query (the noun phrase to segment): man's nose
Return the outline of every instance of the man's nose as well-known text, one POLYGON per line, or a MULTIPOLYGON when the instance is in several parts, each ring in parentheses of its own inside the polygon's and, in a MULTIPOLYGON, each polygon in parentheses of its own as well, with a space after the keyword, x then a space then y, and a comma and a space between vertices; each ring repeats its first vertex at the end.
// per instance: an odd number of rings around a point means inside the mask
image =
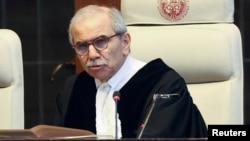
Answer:
POLYGON ((99 56, 99 52, 97 50, 94 46, 93 44, 90 44, 88 48, 88 54, 90 58, 96 58, 94 57, 99 56))

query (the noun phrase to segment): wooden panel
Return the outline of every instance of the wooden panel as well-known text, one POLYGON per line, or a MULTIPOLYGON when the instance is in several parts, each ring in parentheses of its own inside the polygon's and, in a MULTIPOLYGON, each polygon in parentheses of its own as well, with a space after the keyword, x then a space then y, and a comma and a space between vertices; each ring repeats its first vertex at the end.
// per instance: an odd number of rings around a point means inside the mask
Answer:
POLYGON ((82 7, 86 6, 87 5, 93 4, 102 5, 111 6, 115 7, 120 10, 120 0, 75 0, 75 11, 81 8, 82 7))
MULTIPOLYGON (((93 4, 102 5, 114 7, 120 10, 120 0, 76 0, 74 1, 75 11, 76 11, 81 8, 88 5, 93 4)), ((81 67, 80 62, 77 57, 75 57, 76 67, 76 73, 81 73, 79 72, 83 71, 83 68, 81 67)))

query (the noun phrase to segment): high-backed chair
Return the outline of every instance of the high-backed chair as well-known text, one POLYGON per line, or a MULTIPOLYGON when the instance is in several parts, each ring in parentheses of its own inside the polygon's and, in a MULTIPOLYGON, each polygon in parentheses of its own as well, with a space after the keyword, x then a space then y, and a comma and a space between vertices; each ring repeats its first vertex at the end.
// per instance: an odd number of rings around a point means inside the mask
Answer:
POLYGON ((22 55, 21 42, 19 37, 14 31, 7 29, 0 29, 0 129, 23 129, 24 127, 24 93, 23 70, 23 66, 22 55))
POLYGON ((234 24, 233 13, 234 15, 234 0, 228 0, 157 0, 121 0, 121 11, 127 23, 129 32, 131 33, 131 51, 132 55, 147 62, 152 59, 160 57, 170 66, 183 76, 188 86, 190 92, 193 98, 194 103, 197 105, 201 112, 207 125, 212 124, 243 124, 243 67, 241 35, 239 30, 234 24))

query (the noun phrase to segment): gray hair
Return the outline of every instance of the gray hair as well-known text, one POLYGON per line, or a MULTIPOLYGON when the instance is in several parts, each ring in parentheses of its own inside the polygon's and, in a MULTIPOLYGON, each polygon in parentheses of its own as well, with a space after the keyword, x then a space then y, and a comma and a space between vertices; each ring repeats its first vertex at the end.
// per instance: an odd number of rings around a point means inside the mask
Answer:
POLYGON ((69 37, 69 41, 72 46, 73 44, 73 38, 71 34, 72 28, 75 23, 84 19, 91 17, 96 14, 101 13, 107 12, 108 9, 108 13, 111 23, 112 29, 113 29, 115 33, 122 33, 127 32, 127 28, 123 18, 120 12, 120 11, 115 8, 110 8, 103 6, 93 5, 89 5, 87 6, 82 8, 77 11, 71 20, 70 23, 68 31, 69 37))

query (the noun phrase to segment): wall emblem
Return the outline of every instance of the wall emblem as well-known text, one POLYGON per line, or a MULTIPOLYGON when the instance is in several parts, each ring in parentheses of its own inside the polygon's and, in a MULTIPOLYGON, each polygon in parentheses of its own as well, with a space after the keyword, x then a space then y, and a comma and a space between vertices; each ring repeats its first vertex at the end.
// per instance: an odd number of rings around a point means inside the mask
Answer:
POLYGON ((189 9, 189 1, 187 0, 158 0, 158 9, 161 15, 161 16, 170 21, 178 21, 182 19, 184 17, 185 17, 189 9))

